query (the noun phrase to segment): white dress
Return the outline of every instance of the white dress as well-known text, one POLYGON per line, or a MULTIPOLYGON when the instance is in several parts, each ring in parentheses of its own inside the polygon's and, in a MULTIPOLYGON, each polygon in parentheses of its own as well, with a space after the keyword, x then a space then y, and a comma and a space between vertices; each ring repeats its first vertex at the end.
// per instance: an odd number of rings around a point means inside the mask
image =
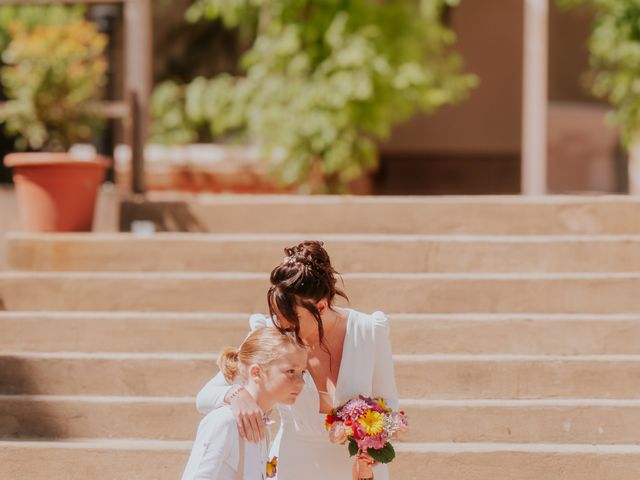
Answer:
MULTIPOLYGON (((273 443, 270 456, 278 456, 278 480, 350 480, 353 459, 349 457, 346 445, 330 444, 324 424, 325 415, 320 413, 320 402, 318 392, 311 375, 307 372, 305 376, 305 386, 293 406, 278 405, 282 422, 273 443)), ((341 363, 335 391, 335 407, 358 395, 384 397, 392 409, 398 409, 398 398, 390 345, 388 319, 381 311, 369 315, 349 309, 341 363)), ((201 413, 206 413, 224 404, 224 397, 229 387, 220 372, 198 393, 197 406, 201 413)), ((257 314, 250 317, 250 329, 273 325, 270 318, 257 314)), ((376 480, 389 480, 387 465, 377 465, 374 472, 376 480)))
MULTIPOLYGON (((233 414, 229 406, 225 405, 208 413, 200 423, 197 432, 193 447, 181 480, 237 480, 240 458, 240 439, 233 414)), ((243 440, 245 450, 243 480, 264 480, 266 475, 266 467, 268 452, 267 440, 256 443, 247 442, 243 440)))

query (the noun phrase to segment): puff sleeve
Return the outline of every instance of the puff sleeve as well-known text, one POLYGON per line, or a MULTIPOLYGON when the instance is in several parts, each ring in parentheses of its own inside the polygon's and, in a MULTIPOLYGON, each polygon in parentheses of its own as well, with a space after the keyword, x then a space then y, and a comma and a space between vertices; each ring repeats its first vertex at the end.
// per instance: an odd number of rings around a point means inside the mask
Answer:
MULTIPOLYGON (((198 411, 202 414, 206 414, 215 409, 224 405, 224 398, 232 384, 227 383, 221 372, 218 372, 200 391, 197 395, 196 400, 196 406, 198 411)), ((266 316, 262 314, 252 314, 249 319, 250 333, 259 328, 273 326, 272 321, 266 316)))
POLYGON ((376 396, 382 396, 386 401, 391 409, 398 410, 399 404, 390 340, 390 331, 389 320, 383 312, 377 311, 372 314, 373 320, 373 331, 375 351, 374 354, 374 367, 372 381, 372 393, 376 396))

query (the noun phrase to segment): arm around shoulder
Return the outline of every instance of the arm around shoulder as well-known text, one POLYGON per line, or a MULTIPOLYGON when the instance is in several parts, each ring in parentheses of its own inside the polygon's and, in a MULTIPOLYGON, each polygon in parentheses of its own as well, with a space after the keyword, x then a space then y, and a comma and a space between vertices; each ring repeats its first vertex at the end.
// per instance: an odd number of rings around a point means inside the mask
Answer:
POLYGON ((231 387, 231 385, 227 383, 222 374, 219 372, 201 389, 196 398, 196 406, 198 411, 202 414, 207 414, 213 410, 224 405, 224 398, 231 387))

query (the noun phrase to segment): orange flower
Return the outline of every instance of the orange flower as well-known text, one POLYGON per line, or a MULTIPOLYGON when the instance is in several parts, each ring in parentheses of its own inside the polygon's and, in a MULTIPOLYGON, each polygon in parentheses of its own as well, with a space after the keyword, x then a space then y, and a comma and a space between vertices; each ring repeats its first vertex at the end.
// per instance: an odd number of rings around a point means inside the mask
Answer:
POLYGON ((333 410, 327 414, 326 417, 325 422, 325 426, 326 430, 329 430, 333 424, 333 423, 337 421, 339 419, 333 414, 333 410))
POLYGON ((266 472, 267 478, 275 478, 277 474, 277 470, 278 458, 274 456, 271 461, 268 461, 266 465, 266 472))

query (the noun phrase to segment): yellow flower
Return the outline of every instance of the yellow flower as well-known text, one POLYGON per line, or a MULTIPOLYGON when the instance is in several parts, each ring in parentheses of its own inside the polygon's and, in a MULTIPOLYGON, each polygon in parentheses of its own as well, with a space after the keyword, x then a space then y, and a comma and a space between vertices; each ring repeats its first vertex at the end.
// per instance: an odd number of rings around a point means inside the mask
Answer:
POLYGON ((386 412, 390 412, 391 410, 387 405, 386 401, 383 397, 379 397, 375 399, 378 405, 386 412))
POLYGON ((365 415, 360 417, 358 421, 364 429, 368 435, 376 435, 382 432, 384 424, 383 417, 381 413, 374 411, 369 410, 365 415))
POLYGON ((278 458, 274 456, 272 460, 267 462, 266 469, 267 478, 275 478, 277 471, 278 458))

